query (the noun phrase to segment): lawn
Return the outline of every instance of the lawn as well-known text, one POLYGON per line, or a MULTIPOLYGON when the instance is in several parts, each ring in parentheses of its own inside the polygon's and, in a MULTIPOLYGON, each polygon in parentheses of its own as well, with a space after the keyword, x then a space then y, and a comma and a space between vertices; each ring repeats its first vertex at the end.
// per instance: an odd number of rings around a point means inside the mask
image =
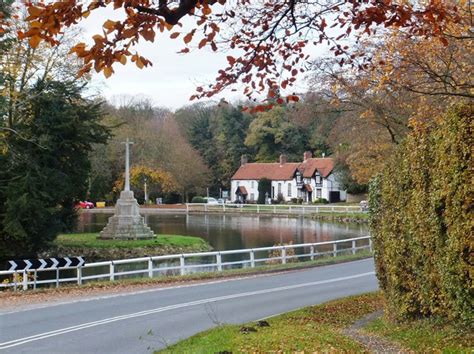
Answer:
MULTIPOLYGON (((270 352, 274 353, 287 352, 368 352, 367 348, 341 332, 356 321, 370 314, 383 308, 384 301, 380 292, 372 293, 349 297, 306 308, 267 319, 269 327, 261 327, 256 323, 249 323, 242 325, 220 325, 213 329, 198 334, 160 351, 160 353, 207 353, 230 352, 237 353, 244 352, 257 353, 270 352), (255 329, 246 333, 241 329, 245 327, 255 329)), ((383 317, 370 321, 360 332, 370 335, 370 343, 383 341, 394 343, 410 352, 421 353, 435 353, 439 352, 452 353, 472 353, 474 349, 473 343, 474 339, 473 334, 468 329, 429 320, 421 320, 403 324, 393 324, 383 317)))
POLYGON ((77 233, 73 234, 60 234, 55 241, 56 246, 71 247, 104 248, 130 248, 153 247, 162 247, 166 246, 171 247, 182 247, 201 248, 208 245, 204 239, 197 237, 174 235, 157 235, 156 239, 142 240, 103 240, 97 239, 98 234, 94 233, 77 233))
POLYGON ((383 300, 378 292, 359 296, 346 298, 292 312, 268 319, 269 327, 259 327, 254 323, 250 323, 243 326, 255 328, 257 332, 241 333, 241 325, 224 325, 196 335, 167 348, 161 353, 214 353, 227 351, 236 353, 241 352, 332 352, 336 351, 341 352, 360 352, 365 349, 356 342, 340 333, 342 329, 348 326, 357 319, 382 308, 383 300))

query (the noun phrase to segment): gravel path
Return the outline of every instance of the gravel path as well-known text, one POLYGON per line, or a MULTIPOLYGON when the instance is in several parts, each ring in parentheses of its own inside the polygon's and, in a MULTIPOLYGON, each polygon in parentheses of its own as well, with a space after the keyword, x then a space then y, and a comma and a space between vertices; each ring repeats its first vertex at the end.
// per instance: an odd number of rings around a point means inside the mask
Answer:
POLYGON ((395 343, 379 337, 375 335, 365 333, 362 329, 370 322, 382 316, 383 314, 383 310, 379 310, 364 317, 356 322, 348 328, 342 331, 343 334, 349 337, 358 342, 367 348, 370 353, 411 353, 407 350, 395 343))

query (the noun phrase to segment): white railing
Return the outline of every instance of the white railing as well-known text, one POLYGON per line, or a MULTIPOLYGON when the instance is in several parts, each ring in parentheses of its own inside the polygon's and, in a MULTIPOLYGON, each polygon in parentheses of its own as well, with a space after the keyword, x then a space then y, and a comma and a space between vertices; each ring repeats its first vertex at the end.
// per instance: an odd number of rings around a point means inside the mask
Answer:
POLYGON ((186 203, 186 212, 235 212, 264 213, 279 214, 277 213, 286 214, 305 214, 326 212, 333 213, 357 213, 364 212, 360 206, 354 205, 350 206, 334 205, 304 205, 296 204, 292 205, 282 204, 218 204, 196 203, 186 203))
POLYGON ((162 276, 172 274, 186 275, 190 273, 220 271, 231 268, 240 267, 244 268, 249 267, 253 268, 259 265, 279 263, 284 264, 302 258, 313 260, 317 257, 328 255, 335 257, 342 253, 356 254, 357 250, 367 250, 372 251, 372 242, 370 236, 315 243, 293 244, 278 246, 221 251, 179 254, 89 263, 85 263, 82 267, 72 268, 63 268, 20 271, 0 271, 0 288, 10 288, 27 290, 31 286, 34 290, 38 285, 51 284, 58 288, 61 283, 76 283, 81 286, 85 281, 98 280, 107 280, 111 281, 125 277, 143 276, 152 278, 157 274, 162 276), (53 276, 40 280, 37 275, 42 272, 54 272, 53 276), (231 255, 243 255, 240 260, 225 260, 231 255), (123 269, 125 265, 135 269, 123 269), (205 258, 211 258, 210 262, 205 262, 205 258), (69 272, 66 276, 62 272, 69 272), (345 247, 348 243, 351 247, 345 247))

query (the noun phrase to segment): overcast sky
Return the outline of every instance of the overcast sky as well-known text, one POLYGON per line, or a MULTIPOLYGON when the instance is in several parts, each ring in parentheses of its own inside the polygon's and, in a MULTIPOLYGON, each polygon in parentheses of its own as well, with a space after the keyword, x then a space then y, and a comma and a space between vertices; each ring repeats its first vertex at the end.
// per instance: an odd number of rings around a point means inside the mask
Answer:
MULTIPOLYGON (((176 54, 185 47, 181 38, 173 40, 169 38, 171 32, 166 31, 162 33, 157 33, 154 44, 143 40, 136 48, 141 55, 152 61, 153 67, 140 69, 129 60, 126 66, 118 64, 114 65, 115 73, 109 79, 105 79, 102 73, 94 75, 93 84, 97 86, 105 97, 110 100, 115 96, 126 95, 143 95, 150 98, 156 106, 166 107, 173 110, 196 101, 189 101, 189 97, 195 93, 196 86, 212 82, 217 75, 217 71, 227 65, 226 57, 229 53, 215 53, 207 49, 196 50, 186 54, 176 54)), ((84 30, 84 37, 88 43, 93 34, 102 33, 102 24, 108 19, 117 20, 122 18, 122 10, 114 11, 110 8, 93 11, 89 17, 81 24, 84 30)), ((216 102, 222 97, 231 102, 246 98, 238 92, 227 91, 223 94, 212 99, 216 102)), ((300 77, 300 81, 294 90, 298 92, 306 91, 304 80, 300 77)), ((182 21, 188 30, 191 26, 186 26, 186 21, 182 21)))

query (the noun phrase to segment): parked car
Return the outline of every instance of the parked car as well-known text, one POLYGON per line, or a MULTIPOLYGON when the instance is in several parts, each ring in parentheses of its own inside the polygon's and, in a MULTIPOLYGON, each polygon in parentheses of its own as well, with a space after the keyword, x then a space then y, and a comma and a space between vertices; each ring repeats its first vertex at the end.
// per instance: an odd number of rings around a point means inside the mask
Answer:
POLYGON ((208 197, 204 198, 205 202, 210 205, 218 205, 219 203, 215 198, 211 197, 208 197))
POLYGON ((94 207, 94 203, 87 201, 80 201, 77 206, 78 208, 85 209, 93 209, 94 207))
POLYGON ((218 204, 224 204, 225 202, 226 201, 222 198, 220 198, 217 200, 218 204))
POLYGON ((366 212, 364 211, 368 211, 368 202, 364 200, 362 200, 359 205, 360 205, 361 211, 366 212))

